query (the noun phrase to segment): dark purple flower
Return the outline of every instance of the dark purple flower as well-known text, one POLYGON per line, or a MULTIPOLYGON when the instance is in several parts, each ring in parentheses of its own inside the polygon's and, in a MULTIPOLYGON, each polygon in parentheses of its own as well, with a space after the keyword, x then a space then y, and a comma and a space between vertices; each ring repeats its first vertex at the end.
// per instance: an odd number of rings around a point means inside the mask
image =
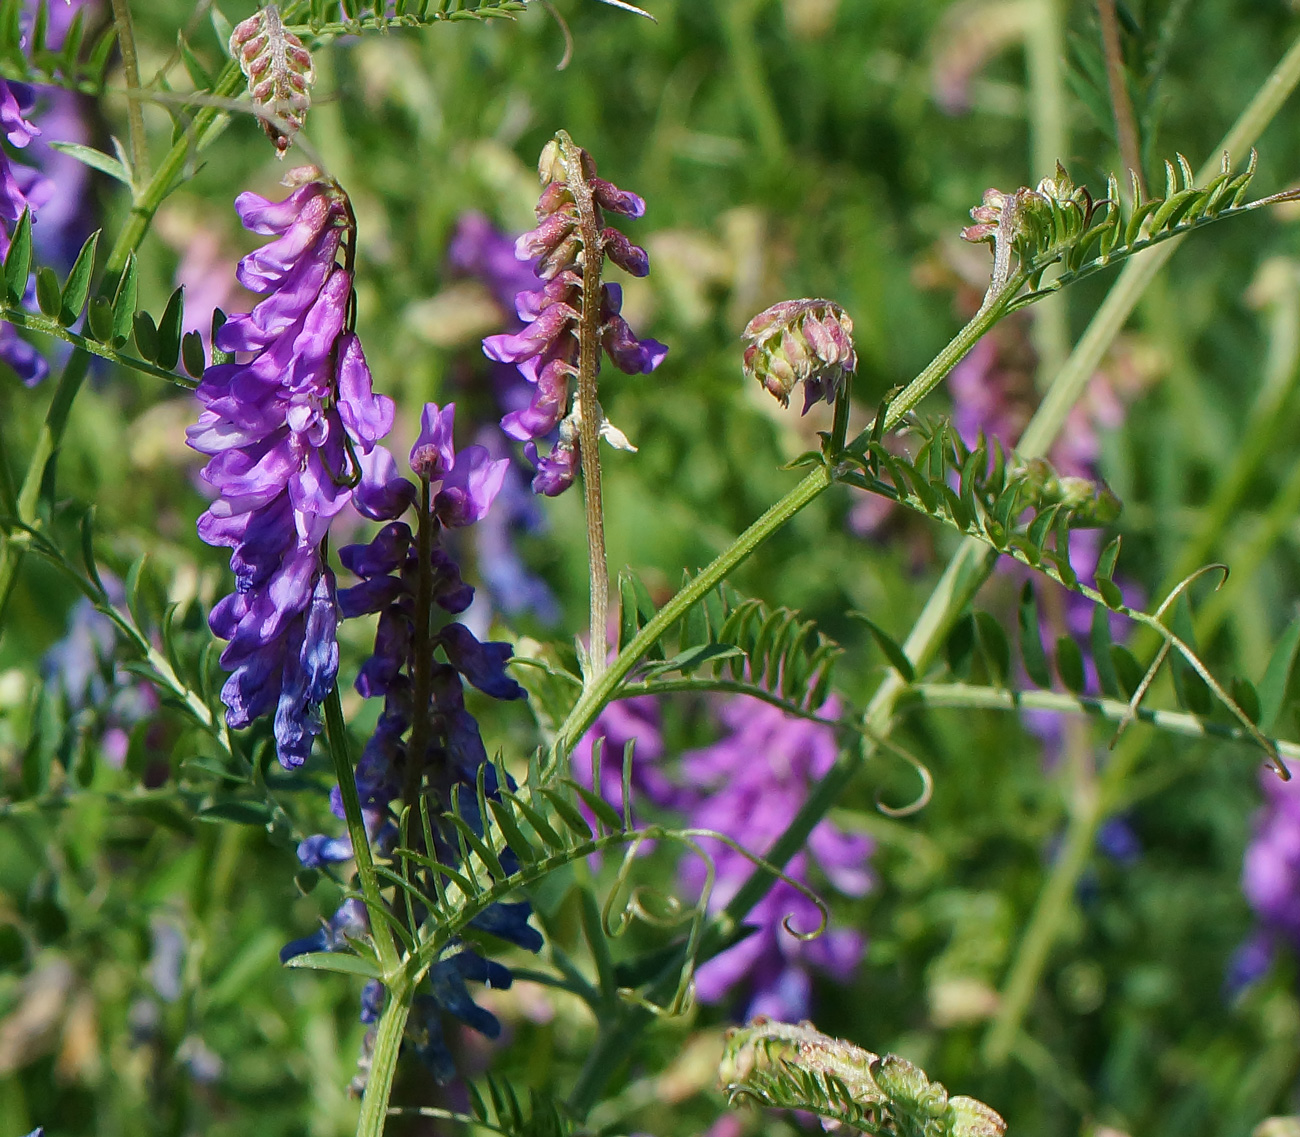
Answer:
MULTIPOLYGON (((521 330, 488 337, 482 342, 485 354, 494 361, 513 363, 535 389, 529 405, 508 412, 501 424, 508 435, 529 444, 525 451, 538 470, 533 482, 534 492, 552 497, 571 485, 579 462, 575 407, 571 407, 571 380, 577 375, 584 272, 607 258, 636 277, 649 273, 648 255, 616 229, 603 226, 602 210, 638 218, 645 210, 644 200, 595 176, 595 163, 585 151, 577 150, 579 169, 570 169, 565 149, 556 140, 546 146, 539 166, 544 187, 536 211, 539 226, 517 238, 514 255, 521 261, 536 261, 535 275, 546 283, 541 289, 521 289, 514 300, 518 316, 529 323, 521 330), (573 185, 580 180, 590 189, 599 249, 585 249, 573 185), (538 459, 535 441, 546 436, 560 425, 561 439, 548 458, 538 459)), ((654 340, 637 340, 620 314, 621 291, 616 284, 602 284, 598 332, 602 346, 616 367, 630 374, 649 373, 662 362, 668 348, 654 340)))
POLYGON ((265 297, 251 312, 233 315, 216 337, 220 349, 250 358, 208 367, 196 394, 205 409, 188 433, 190 445, 211 457, 202 475, 220 494, 199 521, 199 535, 210 544, 229 546, 237 590, 214 608, 209 619, 214 633, 229 641, 221 662, 233 672, 222 693, 230 726, 238 728, 273 710, 279 760, 288 767, 303 763, 320 728, 315 710, 334 684, 338 664, 334 578, 321 559, 320 546, 334 517, 352 502, 368 516, 375 501, 393 505, 388 473, 393 461, 376 443, 392 427, 393 402, 374 393, 359 341, 348 326, 352 276, 336 262, 344 237, 352 238, 346 198, 339 187, 308 166, 290 173, 291 195, 277 203, 246 192, 235 203, 246 228, 276 238, 242 260, 237 273, 243 285, 265 297))

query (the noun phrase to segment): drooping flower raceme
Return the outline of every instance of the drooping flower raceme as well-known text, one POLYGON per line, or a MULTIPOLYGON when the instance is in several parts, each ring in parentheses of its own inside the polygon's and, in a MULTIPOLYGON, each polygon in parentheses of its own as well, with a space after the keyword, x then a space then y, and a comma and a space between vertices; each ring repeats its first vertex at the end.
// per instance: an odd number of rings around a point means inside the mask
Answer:
POLYGON ((590 338, 591 366, 598 371, 601 348, 625 374, 650 373, 663 361, 668 348, 653 339, 637 340, 621 314, 622 288, 614 283, 600 284, 601 266, 606 258, 634 276, 643 277, 649 273, 649 256, 616 229, 603 225, 606 212, 637 219, 645 213, 644 200, 596 176, 596 166, 589 154, 561 135, 544 148, 538 168, 544 188, 536 210, 539 226, 518 238, 515 255, 522 261, 537 260, 535 274, 545 283, 541 289, 520 291, 515 299, 518 318, 529 322, 521 331, 486 338, 483 351, 494 360, 517 364, 522 375, 535 389, 529 406, 506 415, 501 426, 511 437, 527 443, 525 450, 538 469, 533 490, 552 497, 572 485, 578 466, 582 414, 595 415, 599 435, 626 449, 626 439, 606 423, 598 406, 585 408, 571 400, 571 381, 580 375, 582 336, 590 338), (539 458, 535 443, 559 428, 559 440, 548 455, 539 458))
MULTIPOLYGON (((489 763, 477 723, 465 707, 464 682, 501 701, 524 698, 525 692, 504 670, 512 649, 505 643, 481 643, 467 627, 451 618, 468 608, 474 593, 439 540, 445 528, 464 528, 482 520, 500 490, 509 460, 494 460, 481 445, 456 451, 453 442, 454 406, 428 405, 424 409, 421 433, 409 456, 419 489, 388 467, 381 480, 388 506, 380 512, 387 523, 369 543, 344 546, 339 559, 361 582, 338 593, 343 616, 379 615, 374 651, 358 673, 356 688, 364 697, 383 699, 383 710, 355 770, 356 784, 367 829, 382 853, 396 834, 395 808, 424 802, 432 819, 455 807, 470 824, 478 824, 476 788, 481 774, 489 798, 498 791, 496 768, 489 763), (416 529, 400 518, 414 505, 416 529)), ((499 988, 511 984, 510 970, 455 942, 430 970, 429 991, 416 997, 408 1038, 439 1080, 455 1073, 443 1036, 442 1017, 446 1013, 492 1038, 500 1032, 496 1018, 473 1002, 465 982, 478 980, 499 988)), ((540 934, 528 924, 527 902, 498 902, 471 921, 471 926, 535 952, 542 946, 540 934)), ((365 914, 345 907, 313 936, 286 946, 283 959, 308 950, 341 950, 365 914)), ((302 842, 298 856, 309 867, 351 859, 353 849, 346 839, 319 835, 302 842)), ((459 843, 434 820, 434 848, 423 853, 442 864, 458 863, 459 843)), ((382 992, 371 986, 363 1001, 363 1018, 372 1022, 382 1004, 382 992)), ((342 797, 336 787, 332 801, 336 815, 343 817, 342 797)), ((510 873, 516 864, 508 850, 502 853, 502 866, 510 873)), ((424 837, 412 831, 404 843, 422 844, 424 837)), ((423 881, 428 896, 436 892, 431 878, 423 881)))
POLYGON ((190 445, 211 457, 201 475, 220 495, 198 521, 199 534, 208 544, 231 547, 237 589, 215 606, 209 618, 213 633, 230 642, 220 658, 231 674, 222 691, 230 727, 242 728, 261 715, 273 713, 278 756, 286 767, 303 763, 319 730, 317 709, 333 685, 337 669, 335 581, 320 552, 333 517, 350 504, 370 518, 388 504, 385 474, 394 461, 378 443, 391 427, 394 410, 391 399, 373 394, 369 369, 350 321, 352 274, 349 267, 355 228, 343 189, 311 167, 302 167, 285 178, 293 192, 279 203, 245 192, 235 206, 247 229, 276 239, 241 260, 237 274, 244 287, 265 297, 250 313, 233 315, 215 338, 219 351, 248 354, 247 361, 217 363, 207 369, 196 394, 205 409, 188 432, 190 445))

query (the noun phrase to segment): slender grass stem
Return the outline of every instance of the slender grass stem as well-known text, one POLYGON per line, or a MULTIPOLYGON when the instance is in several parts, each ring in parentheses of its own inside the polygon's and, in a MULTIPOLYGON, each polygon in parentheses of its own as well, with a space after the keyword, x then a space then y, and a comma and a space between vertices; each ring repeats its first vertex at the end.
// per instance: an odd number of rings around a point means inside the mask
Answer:
MULTIPOLYGON (((1103 773, 1101 788, 1093 806, 1073 811, 1062 851, 1043 886, 1004 983, 999 1008, 982 1045, 985 1060, 995 1066, 1003 1064, 1011 1054, 1024 1017, 1038 985, 1051 948, 1063 924, 1104 812, 1099 803, 1120 792, 1141 744, 1129 737, 1120 744, 1103 773)), ((1019 449, 1028 457, 1044 453, 1065 417, 1144 290, 1181 242, 1181 237, 1156 248, 1149 255, 1127 265, 1026 430, 1019 449)), ((1250 148, 1300 81, 1300 41, 1298 37, 1217 148, 1231 153, 1250 148)), ((1216 164, 1208 161, 1197 179, 1212 177, 1216 164)))
POLYGON ((132 17, 128 0, 111 0, 117 32, 117 42, 122 58, 124 79, 127 90, 128 137, 132 163, 131 178, 133 192, 148 175, 148 151, 144 125, 141 96, 142 90, 132 17))

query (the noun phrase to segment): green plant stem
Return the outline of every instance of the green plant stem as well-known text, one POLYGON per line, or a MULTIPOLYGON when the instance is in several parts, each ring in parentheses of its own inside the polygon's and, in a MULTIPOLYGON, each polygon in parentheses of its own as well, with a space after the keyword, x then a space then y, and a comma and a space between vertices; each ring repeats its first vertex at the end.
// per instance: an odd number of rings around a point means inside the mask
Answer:
POLYGON ((388 998, 377 1025, 368 1079, 364 1094, 356 1132, 358 1137, 381 1137, 389 1112, 389 1105, 396 1069, 413 994, 404 975, 399 975, 388 985, 388 998))
MULTIPOLYGON (((1064 57, 1062 29, 1064 0, 1037 0, 1027 31, 1025 47, 1027 77, 1031 167, 1042 176, 1051 176, 1058 162, 1069 154, 1068 122, 1064 76, 1064 57)), ((1038 376, 1043 382, 1058 372, 1070 350, 1068 311, 1065 297, 1057 295, 1050 298, 1034 310, 1032 339, 1039 358, 1038 376)))
MULTIPOLYGON (((1116 793, 1132 767, 1139 744, 1129 737, 1116 749, 1102 775, 1100 788, 1093 800, 1074 804, 1063 848, 1046 880, 1008 973, 996 1015, 983 1043, 984 1058, 993 1066, 1002 1065, 1010 1055, 1053 944, 1063 924, 1103 816, 1102 802, 1116 793)), ((1083 389, 1113 337, 1119 331, 1142 292, 1181 242, 1181 237, 1153 250, 1151 254, 1126 266, 1025 432, 1020 448, 1027 458, 1044 453, 1069 409, 1083 389)), ((1218 150, 1235 152, 1250 148, 1300 81, 1300 41, 1298 37, 1225 137, 1218 150)), ((1212 177, 1217 163, 1208 162, 1197 178, 1212 177)))
MULTIPOLYGON (((35 526, 41 489, 47 469, 61 442, 72 403, 85 377, 90 357, 79 350, 71 355, 65 365, 36 441, 17 500, 17 520, 26 526, 35 526)), ((4 627, 8 605, 17 582, 18 570, 28 542, 25 536, 14 532, 7 536, 0 548, 0 632, 4 627)))
MULTIPOLYGON (((1018 272, 1012 275, 998 295, 988 298, 981 309, 941 351, 929 365, 900 392, 886 407, 883 432, 891 431, 930 393, 937 387, 952 369, 974 345, 1004 314, 1007 306, 1026 278, 1018 272)), ((874 422, 848 443, 845 449, 854 453, 862 453, 875 429, 874 422)))
POLYGON ((344 807, 345 819, 352 847, 362 894, 367 908, 372 914, 370 918, 371 932, 384 978, 392 997, 394 989, 391 984, 400 973, 400 962, 392 931, 385 919, 376 915, 384 906, 356 786, 354 769, 349 755, 345 724, 338 689, 334 686, 324 704, 329 748, 344 807))
POLYGON ((117 32, 117 40, 122 59, 124 78, 127 90, 127 112, 129 141, 132 165, 131 178, 133 191, 142 179, 148 177, 148 155, 142 108, 142 92, 133 26, 128 0, 111 0, 117 32))
POLYGON ((818 466, 759 518, 727 549, 659 610, 655 615, 622 650, 596 682, 587 686, 557 732, 554 748, 555 754, 567 756, 648 649, 695 603, 702 598, 750 555, 764 541, 833 483, 828 467, 818 466))
MULTIPOLYGON (((908 692, 926 706, 1013 710, 1037 709, 1095 718, 1118 724, 1133 719, 1149 723, 1166 732, 1196 738, 1222 738, 1253 746, 1255 741, 1243 732, 1225 724, 1205 720, 1193 714, 1140 707, 1134 713, 1124 701, 1041 690, 1016 691, 958 683, 919 683, 908 692)), ((1274 741, 1279 754, 1293 761, 1300 761, 1300 744, 1284 741, 1274 741)))

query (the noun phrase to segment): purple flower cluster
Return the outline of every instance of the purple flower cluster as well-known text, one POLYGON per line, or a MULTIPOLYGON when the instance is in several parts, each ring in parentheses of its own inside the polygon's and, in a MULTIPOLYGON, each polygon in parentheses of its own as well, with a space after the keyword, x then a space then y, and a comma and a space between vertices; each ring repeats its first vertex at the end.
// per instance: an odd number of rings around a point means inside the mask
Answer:
MULTIPOLYGON (((638 219, 646 212, 644 200, 596 176, 595 163, 586 152, 553 140, 543 151, 539 168, 544 187, 536 210, 539 226, 519 237, 514 250, 519 261, 536 261, 535 274, 545 283, 541 289, 520 291, 515 298, 516 313, 528 325, 518 332, 489 336, 483 343, 485 353, 493 360, 515 364, 534 389, 529 405, 504 416, 501 426, 510 437, 526 442, 525 451, 538 470, 532 485, 535 492, 554 497, 573 483, 579 461, 577 420, 581 408, 571 408, 571 380, 578 375, 584 280, 606 257, 635 277, 649 274, 649 256, 616 229, 603 225, 604 211, 638 219), (539 458, 535 442, 559 427, 559 440, 547 457, 539 458), (598 248, 587 248, 592 232, 598 248), (573 162, 565 155, 571 152, 579 155, 573 162)), ((617 368, 629 374, 648 373, 660 365, 668 350, 653 339, 637 340, 621 313, 622 291, 618 284, 606 283, 600 286, 599 341, 617 368)))
MULTIPOLYGON (((473 445, 457 453, 452 442, 455 408, 426 405, 420 435, 411 452, 410 467, 428 486, 431 516, 424 522, 432 531, 426 567, 420 564, 419 543, 407 522, 394 519, 406 510, 400 506, 370 543, 341 548, 340 560, 362 582, 339 593, 340 609, 345 617, 379 613, 374 652, 359 671, 355 688, 366 698, 384 698, 384 710, 357 767, 357 784, 364 809, 384 812, 412 779, 435 790, 446 809, 454 783, 473 788, 479 767, 488 761, 476 723, 463 705, 462 679, 498 700, 524 699, 526 693, 503 669, 512 651, 503 643, 480 643, 463 623, 449 622, 428 636, 427 652, 441 652, 441 661, 432 662, 424 706, 414 705, 416 621, 430 618, 416 609, 421 571, 427 572, 430 601, 448 615, 463 613, 473 599, 473 588, 462 581, 457 564, 435 540, 442 527, 457 528, 482 520, 500 489, 508 460, 493 461, 485 448, 473 445), (419 714, 429 721, 424 754, 409 755, 404 739, 419 714)), ((414 500, 415 488, 403 479, 388 488, 395 502, 414 500)))
MULTIPOLYGON (((339 609, 345 617, 379 614, 374 650, 359 672, 355 687, 365 698, 383 698, 384 708, 355 770, 356 783, 371 843, 383 854, 394 838, 393 804, 426 795, 434 818, 456 804, 467 821, 477 826, 475 791, 481 769, 489 797, 499 789, 476 722, 464 706, 464 681, 502 701, 525 698, 525 691, 504 670, 512 651, 507 643, 481 643, 466 626, 453 620, 432 628, 430 605, 450 617, 463 613, 474 595, 440 541, 443 529, 466 527, 482 520, 501 488, 509 460, 493 460, 485 448, 474 445, 457 452, 453 442, 454 406, 427 405, 409 462, 420 489, 388 468, 381 480, 386 507, 376 512, 386 523, 370 542, 342 547, 339 559, 361 582, 338 593, 339 609), (400 518, 417 501, 417 531, 400 518)), ((430 993, 417 997, 408 1034, 436 1077, 445 1081, 455 1070, 443 1036, 442 1015, 449 1015, 492 1038, 500 1032, 499 1022, 470 998, 467 980, 508 987, 512 977, 509 970, 457 942, 430 971, 430 993)), ((531 909, 526 902, 497 903, 473 920, 470 925, 533 952, 541 948, 541 935, 527 923, 531 909)), ((314 935, 286 946, 281 958, 315 950, 342 950, 347 936, 365 932, 364 911, 346 906, 314 935)), ((308 868, 350 860, 354 852, 348 839, 317 835, 300 843, 299 858, 308 868)), ((436 830, 437 848, 425 852, 442 863, 454 864, 460 855, 453 835, 436 830)), ((363 995, 363 1021, 374 1021, 382 1004, 382 989, 373 982, 363 995)), ((336 786, 331 798, 335 815, 344 817, 342 795, 336 786)), ((508 851, 501 858, 508 873, 514 862, 508 851)))
MULTIPOLYGON (((622 802, 621 761, 624 743, 634 739, 632 782, 654 805, 684 812, 692 828, 712 829, 761 857, 787 828, 807 796, 811 783, 826 774, 837 757, 833 731, 823 724, 788 715, 767 702, 745 695, 717 704, 717 717, 724 734, 714 745, 682 755, 679 777, 671 780, 659 765, 664 752, 655 702, 646 696, 614 703, 605 710, 573 753, 574 776, 590 786, 592 779, 592 747, 597 737, 605 740, 600 785, 602 796, 618 807, 622 802)), ((859 932, 836 929, 804 941, 785 929, 786 920, 798 933, 815 931, 821 919, 817 905, 794 885, 780 881, 749 914, 745 921, 755 929, 746 939, 702 965, 696 976, 696 991, 705 1002, 722 1002, 735 988, 743 991, 740 1018, 764 1014, 786 1021, 797 1021, 809 1015, 813 968, 847 981, 862 957, 866 941, 859 932)), ((874 846, 868 837, 844 833, 825 820, 812 831, 808 848, 789 861, 784 871, 794 882, 810 883, 812 861, 841 893, 861 897, 872 885, 867 865, 874 846)), ((700 840, 713 863, 716 878, 707 902, 709 913, 721 911, 754 869, 752 860, 716 838, 700 840)), ((698 858, 686 858, 680 867, 683 884, 698 894, 706 885, 707 868, 698 858)), ((832 717, 838 709, 833 698, 822 710, 832 717)))
POLYGON ((196 394, 205 409, 188 432, 190 446, 211 457, 201 475, 220 495, 198 521, 199 534, 208 544, 231 547, 237 589, 215 606, 209 618, 213 633, 230 642, 220 658, 231 674, 222 691, 229 726, 239 728, 272 711, 279 759, 287 768, 303 763, 319 730, 317 709, 334 684, 338 663, 334 575, 324 562, 320 546, 334 517, 350 504, 367 517, 380 518, 392 504, 392 456, 377 443, 392 427, 393 401, 375 394, 361 345, 350 325, 352 273, 337 261, 354 236, 350 207, 342 189, 311 166, 289 172, 290 195, 279 203, 245 192, 235 203, 245 228, 276 239, 242 259, 236 273, 244 287, 265 297, 251 312, 233 316, 219 331, 215 345, 224 352, 246 354, 246 361, 215 364, 207 369, 196 394))
POLYGON ((1300 953, 1300 780, 1283 781, 1267 769, 1261 775, 1266 801, 1255 817, 1253 836, 1244 856, 1242 880, 1243 891, 1259 922, 1259 930, 1239 948, 1230 966, 1227 987, 1234 993, 1260 977, 1268 968, 1278 943, 1284 943, 1300 953))

